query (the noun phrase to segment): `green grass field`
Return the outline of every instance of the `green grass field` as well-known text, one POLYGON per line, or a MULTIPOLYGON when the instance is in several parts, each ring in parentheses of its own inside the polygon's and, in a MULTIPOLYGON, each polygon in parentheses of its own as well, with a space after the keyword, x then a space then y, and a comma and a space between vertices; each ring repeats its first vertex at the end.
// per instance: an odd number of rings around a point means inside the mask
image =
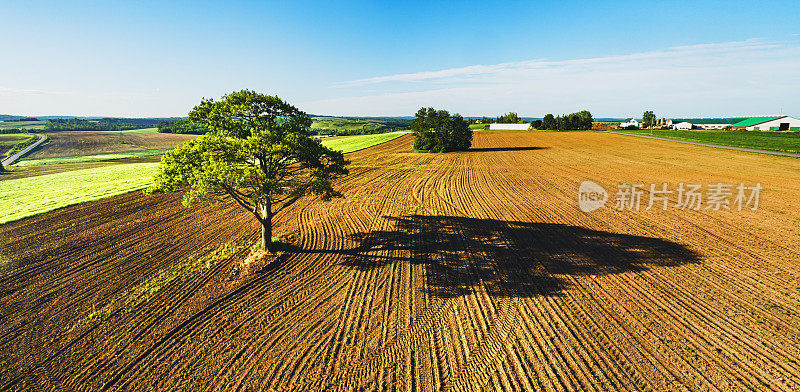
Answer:
POLYGON ((346 153, 357 151, 366 148, 395 139, 409 132, 401 131, 403 132, 395 132, 380 134, 349 136, 340 137, 325 139, 322 140, 322 144, 329 148, 346 153))
MULTIPOLYGON (((146 188, 152 183, 152 178, 158 168, 158 163, 128 163, 36 176, 11 180, 0 181, 0 224, 43 213, 67 206, 100 199, 146 188)), ((346 153, 359 150, 398 138, 407 132, 339 137, 322 140, 323 145, 346 153)), ((38 160, 65 163, 72 158, 55 158, 38 160)), ((103 154, 110 159, 119 159, 121 154, 103 154)), ((95 156, 74 157, 74 159, 91 159, 95 156)), ((88 162, 89 160, 74 160, 68 162, 88 162)), ((162 153, 169 150, 158 150, 162 153)))
POLYGON ((620 132, 655 136, 679 140, 708 143, 729 146, 751 148, 794 153, 800 153, 800 133, 796 132, 738 131, 710 131, 700 130, 692 131, 670 130, 620 130, 620 132))
POLYGON ((151 183, 151 179, 159 163, 136 163, 134 164, 113 165, 97 168, 32 177, 14 180, 0 181, 0 223, 12 221, 50 211, 58 208, 117 195, 136 190, 142 189, 151 183))
POLYGON ((34 166, 58 164, 71 163, 96 162, 132 158, 146 157, 150 156, 161 155, 172 150, 170 149, 158 149, 154 150, 150 150, 116 153, 80 156, 55 158, 48 158, 29 160, 23 160, 16 163, 16 166, 34 166))
POLYGON ((475 130, 483 130, 487 124, 470 124, 469 127, 470 129, 475 130))

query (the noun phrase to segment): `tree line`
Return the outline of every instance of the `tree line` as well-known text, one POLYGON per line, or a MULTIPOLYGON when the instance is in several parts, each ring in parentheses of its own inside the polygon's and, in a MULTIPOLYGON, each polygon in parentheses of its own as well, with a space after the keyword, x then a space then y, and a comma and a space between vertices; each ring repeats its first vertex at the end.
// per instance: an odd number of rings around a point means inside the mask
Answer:
POLYGON ((121 119, 112 119, 107 119, 94 120, 74 119, 53 119, 47 120, 44 126, 44 130, 49 132, 68 131, 119 131, 146 128, 148 125, 142 124, 128 123, 121 119))
POLYGON ((468 120, 468 124, 475 124, 480 123, 484 124, 499 123, 530 123, 532 128, 540 130, 588 130, 592 128, 593 118, 589 111, 584 110, 579 112, 555 116, 552 114, 548 114, 541 120, 526 121, 513 111, 494 118, 484 117, 480 119, 472 119, 468 120))
POLYGON ((557 130, 561 131, 570 130, 588 130, 592 128, 593 118, 589 111, 584 110, 579 112, 556 116, 552 114, 546 114, 541 121, 541 125, 536 129, 545 130, 557 130))
POLYGON ((469 119, 467 124, 475 124, 480 123, 484 124, 497 123, 528 123, 524 119, 520 117, 517 113, 513 112, 509 112, 499 116, 495 118, 491 118, 484 116, 480 119, 469 119))
POLYGON ((186 134, 204 134, 210 131, 208 127, 202 124, 195 123, 187 119, 181 119, 183 120, 166 121, 160 122, 157 127, 159 133, 186 134))

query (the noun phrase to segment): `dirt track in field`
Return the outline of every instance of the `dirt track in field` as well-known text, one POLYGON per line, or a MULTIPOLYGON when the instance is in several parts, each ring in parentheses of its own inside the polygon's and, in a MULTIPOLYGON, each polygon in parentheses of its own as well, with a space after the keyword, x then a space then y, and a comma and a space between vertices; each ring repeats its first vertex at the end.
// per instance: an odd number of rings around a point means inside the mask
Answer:
POLYGON ((343 390, 455 391, 506 390, 596 391, 615 390, 761 390, 790 391, 800 389, 800 259, 797 254, 800 222, 795 206, 800 197, 800 160, 766 156, 598 133, 476 132, 473 150, 462 154, 411 154, 410 135, 351 155, 351 175, 340 183, 346 199, 298 204, 280 215, 277 233, 292 243, 281 265, 246 274, 233 272, 259 233, 252 219, 232 205, 186 210, 176 195, 145 196, 134 193, 86 204, 0 226, 0 389, 7 390, 343 390), (593 180, 614 194, 619 183, 762 183, 761 203, 758 211, 618 211, 608 208, 585 215, 577 207, 577 187, 583 180, 593 180))

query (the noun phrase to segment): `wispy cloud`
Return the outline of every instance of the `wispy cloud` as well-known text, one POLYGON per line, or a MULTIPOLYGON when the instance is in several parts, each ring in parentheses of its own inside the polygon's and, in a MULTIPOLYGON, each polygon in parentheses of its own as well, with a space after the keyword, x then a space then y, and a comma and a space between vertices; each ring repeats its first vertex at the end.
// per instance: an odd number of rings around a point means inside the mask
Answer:
POLYGON ((671 47, 666 49, 621 55, 561 60, 540 59, 371 77, 337 83, 330 92, 341 97, 309 102, 303 107, 315 113, 383 115, 408 115, 424 104, 442 107, 468 115, 490 114, 513 110, 529 115, 541 115, 548 112, 555 113, 587 108, 598 114, 620 116, 637 114, 644 108, 654 108, 665 115, 744 114, 770 113, 781 108, 796 107, 800 112, 800 73, 800 46, 796 43, 750 39, 742 41, 671 47))
POLYGON ((490 65, 478 65, 434 71, 399 74, 366 78, 337 83, 336 86, 347 87, 392 82, 405 82, 496 74, 505 73, 516 73, 522 71, 535 71, 561 69, 572 67, 588 65, 621 65, 648 60, 677 60, 700 56, 731 53, 755 52, 780 47, 780 44, 756 39, 723 43, 716 43, 674 47, 663 50, 632 54, 591 58, 554 61, 543 59, 539 59, 516 62, 508 62, 490 65))
POLYGON ((0 95, 12 95, 16 96, 23 95, 59 95, 61 96, 70 94, 64 92, 52 91, 35 89, 23 88, 19 88, 0 86, 0 95))

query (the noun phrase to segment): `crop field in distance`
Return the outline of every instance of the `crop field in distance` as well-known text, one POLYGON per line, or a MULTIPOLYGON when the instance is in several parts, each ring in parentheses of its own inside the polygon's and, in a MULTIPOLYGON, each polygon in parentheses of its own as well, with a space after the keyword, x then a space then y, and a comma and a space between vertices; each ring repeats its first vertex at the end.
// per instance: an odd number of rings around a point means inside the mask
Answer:
POLYGON ((800 227, 793 205, 800 197, 800 160, 594 132, 486 132, 475 132, 473 147, 464 153, 413 154, 410 134, 349 154, 351 174, 336 184, 346 197, 324 203, 311 198, 280 212, 275 233, 288 248, 280 264, 238 268, 261 231, 255 220, 233 203, 188 209, 181 205, 181 194, 144 195, 135 191, 0 225, 0 291, 0 337, 0 386, 6 390, 89 390, 520 391, 524 390, 717 391, 740 390, 791 391, 800 389, 800 260, 795 249, 800 227), (588 178, 613 193, 620 183, 725 183, 763 184, 759 210, 616 210, 612 202, 591 214, 578 210, 576 189, 588 178))
POLYGON ((144 134, 134 133, 77 131, 73 132, 59 132, 47 133, 50 140, 31 154, 27 155, 24 159, 29 160, 70 157, 114 153, 173 148, 197 136, 194 135, 158 134, 144 134))
POLYGON ((340 117, 312 116, 313 121, 311 130, 320 134, 339 134, 348 135, 385 133, 403 130, 410 126, 410 120, 398 118, 362 118, 340 117))

